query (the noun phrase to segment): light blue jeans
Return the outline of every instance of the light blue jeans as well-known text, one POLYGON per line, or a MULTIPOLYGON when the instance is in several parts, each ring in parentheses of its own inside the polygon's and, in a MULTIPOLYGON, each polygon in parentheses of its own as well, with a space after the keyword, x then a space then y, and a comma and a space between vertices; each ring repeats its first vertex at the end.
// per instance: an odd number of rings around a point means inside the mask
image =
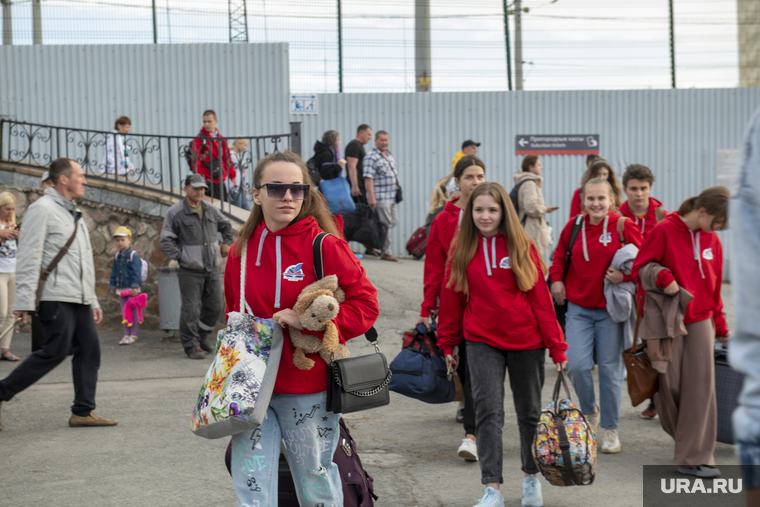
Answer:
POLYGON ((300 505, 305 506, 323 505, 341 507, 343 503, 342 483, 337 466, 331 461, 339 440, 339 420, 341 415, 326 411, 326 392, 296 395, 282 394, 273 394, 264 423, 257 429, 240 433, 232 437, 232 475, 238 507, 267 507, 277 505, 278 475, 278 463, 283 439, 288 454, 288 458, 300 505))
POLYGON ((567 370, 579 401, 581 410, 585 414, 591 413, 597 405, 591 371, 594 365, 593 354, 595 345, 597 358, 600 396, 600 427, 615 430, 618 426, 624 376, 624 366, 622 358, 624 344, 623 323, 614 323, 606 309, 590 309, 569 302, 566 317, 566 340, 568 347, 566 354, 568 358, 567 370))
POLYGON ((736 325, 729 347, 729 360, 732 366, 746 375, 738 406, 733 416, 737 455, 743 468, 746 489, 760 488, 760 475, 757 468, 760 464, 760 329, 757 324, 757 310, 760 306, 760 266, 757 259, 757 253, 760 249, 760 110, 750 124, 742 149, 741 164, 736 182, 738 189, 731 200, 729 216, 731 221, 730 242, 733 255, 730 264, 731 283, 736 314, 736 325))

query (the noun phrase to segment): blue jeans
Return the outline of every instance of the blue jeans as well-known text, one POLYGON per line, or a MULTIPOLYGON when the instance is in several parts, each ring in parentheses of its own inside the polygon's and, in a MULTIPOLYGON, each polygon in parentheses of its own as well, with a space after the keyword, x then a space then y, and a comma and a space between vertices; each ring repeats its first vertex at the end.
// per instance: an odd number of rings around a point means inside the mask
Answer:
POLYGON ((733 415, 734 430, 739 460, 743 468, 747 489, 760 487, 760 479, 756 466, 760 465, 760 330, 757 325, 757 309, 760 305, 760 266, 757 262, 757 252, 760 247, 760 110, 750 124, 742 149, 742 162, 736 182, 738 188, 730 203, 731 230, 730 237, 733 256, 730 262, 730 269, 736 316, 736 324, 729 347, 729 360, 732 366, 746 375, 738 406, 733 415))
POLYGON ((566 340, 568 347, 566 354, 568 358, 567 370, 579 401, 581 410, 585 414, 591 413, 597 405, 591 371, 594 365, 593 354, 595 345, 598 367, 601 418, 600 423, 601 428, 614 429, 618 427, 624 375, 624 367, 622 356, 624 344, 623 323, 614 323, 606 309, 598 309, 586 308, 569 302, 566 317, 566 340))
POLYGON ((232 437, 232 475, 238 507, 265 507, 277 505, 278 475, 278 464, 283 438, 300 505, 343 506, 342 484, 337 465, 331 461, 339 440, 339 420, 341 415, 326 411, 326 391, 320 393, 292 395, 288 394, 273 394, 264 423, 257 429, 243 432, 232 437))
POLYGON ((234 188, 230 193, 230 200, 231 204, 239 207, 247 211, 251 211, 251 206, 245 194, 245 190, 240 190, 236 192, 234 188))

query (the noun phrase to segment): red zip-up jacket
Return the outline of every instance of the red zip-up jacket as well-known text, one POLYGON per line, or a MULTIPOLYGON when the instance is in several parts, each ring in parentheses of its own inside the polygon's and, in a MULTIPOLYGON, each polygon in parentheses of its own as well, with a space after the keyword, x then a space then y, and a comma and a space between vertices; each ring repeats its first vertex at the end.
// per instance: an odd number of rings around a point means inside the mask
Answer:
MULTIPOLYGON (((260 223, 248 243, 247 253, 245 297, 255 317, 271 318, 274 313, 287 308, 293 308, 302 289, 317 280, 313 267, 313 240, 321 231, 314 217, 307 217, 277 232, 272 232, 267 229, 264 222, 260 223)), ((337 317, 333 320, 340 334, 340 342, 362 335, 373 325, 379 314, 377 292, 366 276, 365 271, 345 241, 329 234, 322 244, 324 275, 334 274, 338 276, 339 284, 346 294, 346 300, 341 304, 337 317)), ((274 389, 274 393, 303 394, 325 391, 327 387, 328 365, 316 354, 306 355, 316 362, 311 370, 300 370, 293 365, 294 347, 286 332, 281 360, 274 389)), ((225 288, 226 312, 239 311, 240 285, 240 260, 233 245, 227 261, 224 280, 225 288)), ((322 337, 323 333, 303 329, 304 333, 322 337)))
POLYGON ((577 188, 574 192, 572 199, 571 198, 570 212, 569 219, 574 219, 577 215, 582 213, 580 193, 581 189, 577 188))
MULTIPOLYGON (((469 295, 456 291, 452 288, 442 288, 438 327, 438 344, 446 354, 451 354, 454 347, 459 344, 462 336, 469 341, 484 343, 501 350, 531 350, 547 348, 556 364, 567 360, 564 352, 567 348, 562 332, 557 321, 549 290, 543 278, 538 251, 531 243, 531 257, 538 270, 539 276, 534 288, 526 292, 520 290, 511 268, 505 235, 498 234, 490 238, 478 237, 478 248, 466 270, 469 287, 469 295)), ((448 283, 450 265, 445 278, 448 283)))
MULTIPOLYGON (((202 127, 197 139, 192 140, 191 148, 191 152, 194 157, 197 157, 196 172, 204 176, 207 181, 211 181, 211 171, 210 173, 211 160, 220 160, 222 171, 222 181, 226 181, 228 178, 234 180, 236 177, 236 171, 234 165, 230 160, 230 151, 227 144, 228 140, 222 137, 218 129, 216 131, 217 137, 213 137, 202 127), (220 144, 221 146, 221 158, 220 155, 220 144)), ((220 180, 218 177, 212 181, 219 184, 220 180)))
MULTIPOLYGON (((662 203, 656 199, 649 197, 649 206, 646 215, 640 219, 630 210, 627 199, 619 209, 620 214, 634 221, 634 222, 639 228, 643 236, 646 237, 654 228, 658 224, 656 213, 657 208, 662 208, 662 203)), ((664 214, 666 217, 668 213, 663 209, 664 214)))
POLYGON ((434 218, 428 237, 425 254, 424 277, 424 299, 421 305, 421 317, 428 317, 431 311, 437 308, 439 296, 443 282, 450 247, 458 229, 463 210, 454 204, 460 199, 455 199, 446 203, 445 208, 434 218))
MULTIPOLYGON (((571 262, 564 284, 566 288, 566 298, 571 302, 585 308, 606 309, 606 299, 603 291, 605 274, 613 259, 616 252, 623 246, 619 240, 617 230, 617 220, 623 217, 611 211, 608 215, 606 247, 604 241, 604 220, 596 225, 591 225, 589 214, 583 217, 585 224, 585 236, 588 259, 584 256, 584 235, 583 230, 578 234, 572 251, 571 262)), ((563 230, 553 257, 553 262, 549 272, 551 284, 562 280, 566 256, 574 220, 569 221, 563 230)), ((627 219, 623 231, 625 244, 633 244, 639 247, 642 243, 641 233, 633 221, 627 219)), ((634 280, 630 275, 624 275, 624 281, 634 280)))
MULTIPOLYGON (((688 324, 714 318, 717 336, 725 336, 729 332, 723 310, 721 287, 723 276, 723 256, 722 245, 717 234, 691 231, 677 212, 672 212, 645 238, 632 268, 632 275, 638 282, 638 274, 642 267, 654 261, 668 269, 660 272, 657 282, 658 286, 664 288, 674 281, 694 296, 686 309, 684 323, 688 324)), ((639 282, 639 298, 643 296, 644 292, 639 282)))

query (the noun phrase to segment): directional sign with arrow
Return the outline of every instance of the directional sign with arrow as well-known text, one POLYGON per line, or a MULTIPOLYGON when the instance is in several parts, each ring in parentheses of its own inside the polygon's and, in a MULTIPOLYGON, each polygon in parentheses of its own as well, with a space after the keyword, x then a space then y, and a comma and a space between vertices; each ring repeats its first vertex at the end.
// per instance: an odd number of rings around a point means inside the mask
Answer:
POLYGON ((599 154, 599 134, 577 134, 573 135, 516 135, 515 142, 516 155, 576 155, 599 154))

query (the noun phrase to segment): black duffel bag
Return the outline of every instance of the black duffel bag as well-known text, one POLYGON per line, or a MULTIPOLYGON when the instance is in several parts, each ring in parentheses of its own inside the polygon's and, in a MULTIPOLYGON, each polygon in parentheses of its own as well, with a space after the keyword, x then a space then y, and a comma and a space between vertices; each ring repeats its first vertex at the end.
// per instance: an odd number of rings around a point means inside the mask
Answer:
POLYGON ((387 226, 379 220, 377 210, 371 207, 365 202, 356 202, 356 209, 352 212, 343 214, 344 224, 344 236, 347 241, 355 241, 360 243, 369 248, 378 249, 382 249, 387 229, 387 226))

